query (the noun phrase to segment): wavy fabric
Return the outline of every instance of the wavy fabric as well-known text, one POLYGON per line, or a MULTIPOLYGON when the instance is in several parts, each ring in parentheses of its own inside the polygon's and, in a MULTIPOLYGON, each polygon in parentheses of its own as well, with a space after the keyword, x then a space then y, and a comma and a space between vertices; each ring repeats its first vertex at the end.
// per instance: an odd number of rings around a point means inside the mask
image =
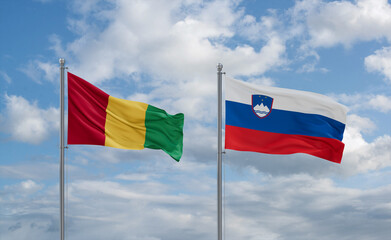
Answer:
POLYGON ((284 154, 305 153, 337 163, 341 162, 344 146, 342 141, 346 120, 346 108, 328 97, 315 93, 271 87, 261 87, 226 77, 226 102, 225 148, 242 151, 250 151, 271 154, 284 154), (270 99, 264 101, 256 99, 270 99), (256 114, 260 110, 263 114, 256 114))
POLYGON ((139 102, 116 98, 109 95, 83 79, 73 74, 68 72, 68 144, 99 145, 117 148, 139 150, 146 148, 155 149, 160 149, 164 151, 177 161, 181 158, 183 150, 183 134, 184 116, 181 112, 175 115, 170 115, 165 111, 148 104, 139 102))

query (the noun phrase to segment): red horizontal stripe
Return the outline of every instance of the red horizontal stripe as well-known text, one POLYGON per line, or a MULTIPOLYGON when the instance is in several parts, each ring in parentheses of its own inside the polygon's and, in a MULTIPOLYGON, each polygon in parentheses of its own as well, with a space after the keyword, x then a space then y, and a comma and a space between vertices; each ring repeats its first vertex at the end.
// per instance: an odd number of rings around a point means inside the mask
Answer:
POLYGON ((93 85, 79 77, 68 72, 68 144, 105 145, 105 133, 106 111, 109 95, 93 85))
POLYGON ((275 133, 261 131, 226 125, 225 130, 225 148, 228 149, 243 151, 249 151, 270 154, 284 154, 305 153, 337 163, 341 163, 342 156, 344 147, 344 143, 338 140, 329 138, 299 135, 295 135, 275 133))

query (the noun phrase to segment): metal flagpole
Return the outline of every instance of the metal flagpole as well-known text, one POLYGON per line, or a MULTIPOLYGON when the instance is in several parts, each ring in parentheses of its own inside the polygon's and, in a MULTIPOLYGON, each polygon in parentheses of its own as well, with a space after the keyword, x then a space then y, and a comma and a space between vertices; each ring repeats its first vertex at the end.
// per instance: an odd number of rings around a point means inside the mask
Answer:
POLYGON ((64 94, 64 74, 65 66, 64 68, 65 60, 66 59, 61 58, 59 59, 60 67, 60 110, 61 114, 60 125, 60 174, 60 240, 64 240, 64 227, 65 223, 64 210, 64 147, 64 94))
POLYGON ((223 64, 219 63, 217 65, 217 70, 218 92, 218 158, 217 185, 218 205, 218 240, 222 240, 222 73, 223 64))

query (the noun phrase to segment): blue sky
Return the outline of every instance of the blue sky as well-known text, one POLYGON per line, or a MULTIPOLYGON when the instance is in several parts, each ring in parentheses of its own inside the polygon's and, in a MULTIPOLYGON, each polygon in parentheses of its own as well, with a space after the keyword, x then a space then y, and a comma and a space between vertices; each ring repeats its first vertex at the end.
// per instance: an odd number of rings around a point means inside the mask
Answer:
POLYGON ((175 239, 216 239, 216 175, 217 115, 216 64, 221 61, 228 76, 257 84, 310 91, 328 95, 349 108, 344 138, 345 150, 341 165, 303 154, 284 156, 228 151, 224 154, 225 178, 225 239, 386 239, 391 233, 391 120, 391 3, 385 0, 327 1, 318 0, 250 1, 231 0, 223 1, 182 0, 166 1, 90 0, 86 1, 40 0, 0 1, 0 239, 57 239, 59 235, 58 165, 59 156, 59 58, 64 58, 69 71, 91 82, 111 95, 121 98, 145 102, 174 113, 185 113, 184 156, 178 164, 162 151, 152 150, 133 151, 91 146, 70 146, 66 153, 67 171, 66 234, 69 239, 136 239, 140 240, 175 239))

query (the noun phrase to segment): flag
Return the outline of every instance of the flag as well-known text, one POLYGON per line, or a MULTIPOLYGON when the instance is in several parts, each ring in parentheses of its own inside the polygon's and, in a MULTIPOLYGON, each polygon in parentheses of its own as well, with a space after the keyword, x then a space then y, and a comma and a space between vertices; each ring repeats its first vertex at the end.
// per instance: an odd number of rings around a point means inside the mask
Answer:
POLYGON ((144 103, 116 98, 109 95, 93 85, 79 77, 73 74, 68 72, 68 144, 102 145, 116 148, 140 150, 145 148, 156 149, 161 149, 177 161, 181 159, 183 148, 183 133, 184 115, 180 113, 173 115, 168 114, 163 110, 148 104, 144 103))
POLYGON ((346 121, 347 108, 326 96, 309 92, 271 87, 262 87, 233 79, 226 78, 225 86, 226 106, 225 149, 257 152, 271 154, 282 154, 305 153, 334 162, 340 163, 343 155, 344 143, 342 142, 346 121))

